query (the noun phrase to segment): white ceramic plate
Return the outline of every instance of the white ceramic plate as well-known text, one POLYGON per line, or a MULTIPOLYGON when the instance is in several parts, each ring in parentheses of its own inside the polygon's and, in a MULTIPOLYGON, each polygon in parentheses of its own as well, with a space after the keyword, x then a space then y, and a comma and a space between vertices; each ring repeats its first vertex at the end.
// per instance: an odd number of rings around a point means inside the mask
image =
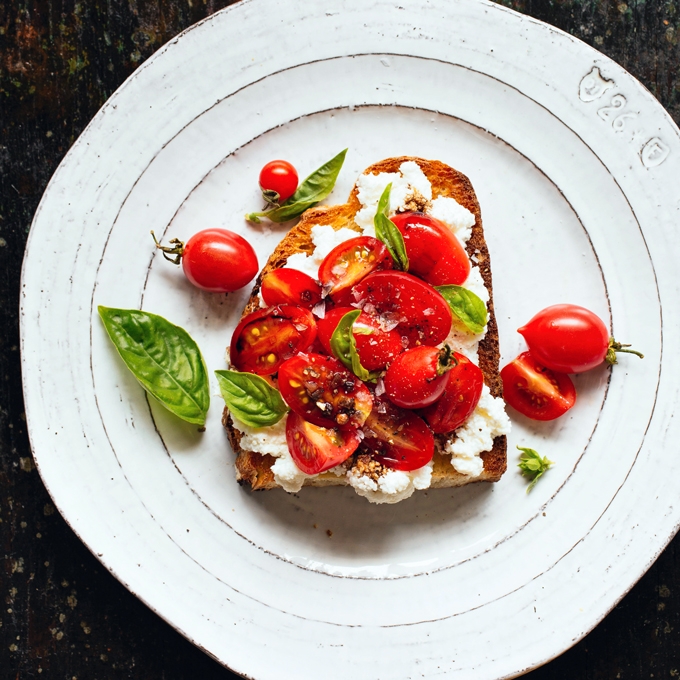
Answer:
POLYGON ((676 418, 679 332, 677 284, 680 147, 678 129, 652 96, 621 68, 567 34, 489 3, 414 0, 401 7, 391 2, 279 3, 274 0, 245 0, 183 33, 139 69, 115 94, 83 133, 51 181, 33 223, 23 274, 22 349, 28 423, 36 462, 58 508, 86 544, 127 587, 196 644, 240 674, 256 678, 498 678, 515 676, 558 655, 595 626, 649 566, 677 529, 680 509, 675 500, 680 463, 672 450, 680 435, 676 418), (348 489, 306 489, 298 495, 245 492, 234 481, 231 452, 220 424, 220 398, 215 398, 204 435, 150 405, 111 347, 96 316, 96 306, 142 307, 186 328, 200 344, 210 369, 224 368, 223 353, 248 292, 225 296, 200 293, 155 252, 148 232, 184 238, 207 226, 227 227, 248 236, 262 263, 283 234, 281 227, 249 227, 241 215, 260 206, 255 178, 263 162, 280 156, 309 172, 346 146, 350 152, 330 202, 343 202, 357 175, 372 162, 399 154, 441 159, 469 175, 479 195, 493 266, 495 300, 505 362, 524 348, 515 328, 547 304, 569 301, 587 306, 611 322, 616 337, 645 352, 644 362, 628 356, 611 373, 603 368, 577 378, 578 404, 555 424, 540 425, 518 418, 509 441, 510 469, 499 484, 426 492, 394 507, 372 506, 348 489), (515 467, 517 443, 536 448, 557 463, 529 496, 515 467))

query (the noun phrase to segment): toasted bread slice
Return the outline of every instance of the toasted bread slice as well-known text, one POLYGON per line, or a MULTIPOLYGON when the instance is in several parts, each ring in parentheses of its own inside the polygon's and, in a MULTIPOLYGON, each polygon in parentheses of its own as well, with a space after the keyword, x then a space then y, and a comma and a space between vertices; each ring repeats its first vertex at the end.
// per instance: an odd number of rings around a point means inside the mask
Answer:
MULTIPOLYGON (((431 183, 433 199, 440 196, 451 197, 474 214, 476 220, 466 247, 469 256, 473 256, 490 296, 487 306, 489 315, 486 335, 480 342, 478 352, 479 364, 492 396, 501 397, 502 385, 499 374, 499 342, 493 303, 490 261, 483 230, 480 208, 472 185, 466 176, 441 162, 409 157, 398 157, 384 160, 369 167, 364 174, 374 174, 398 172, 401 164, 407 161, 415 161, 431 183)), ((259 275, 243 316, 260 307, 259 289, 263 276, 273 269, 284 267, 289 257, 295 253, 313 254, 314 246, 311 237, 311 228, 316 225, 328 225, 337 230, 343 227, 361 231, 353 219, 362 206, 358 199, 358 190, 355 184, 346 204, 327 207, 318 207, 307 210, 276 248, 259 275)), ((495 437, 492 450, 480 454, 485 467, 479 476, 473 477, 457 472, 452 465, 450 455, 440 453, 447 442, 447 437, 456 437, 452 435, 437 435, 433 474, 430 488, 456 487, 479 481, 497 482, 506 469, 506 436, 495 437)), ((236 457, 237 480, 255 490, 278 488, 271 468, 276 459, 271 456, 241 449, 241 432, 234 428, 227 408, 224 409, 223 422, 236 457)), ((326 472, 304 481, 307 486, 347 485, 345 477, 326 472)))

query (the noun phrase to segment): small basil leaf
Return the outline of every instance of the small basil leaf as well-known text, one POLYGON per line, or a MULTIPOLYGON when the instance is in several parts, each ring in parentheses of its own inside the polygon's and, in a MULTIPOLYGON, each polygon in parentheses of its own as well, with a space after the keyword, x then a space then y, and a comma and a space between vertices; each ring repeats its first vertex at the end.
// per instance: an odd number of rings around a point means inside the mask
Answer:
POLYGON ((210 402, 209 383, 205 363, 197 345, 187 332, 157 315, 138 310, 115 309, 99 306, 98 311, 108 334, 124 362, 145 390, 155 398, 167 409, 182 419, 200 425, 204 425, 210 402))
POLYGON ((435 288, 445 299, 449 305, 453 313, 472 333, 477 334, 483 332, 488 320, 488 313, 484 301, 471 291, 461 286, 453 285, 434 286, 435 288))
POLYGON ((346 313, 341 319, 339 323, 332 335, 330 342, 331 348, 336 357, 350 370, 359 378, 364 381, 375 381, 380 372, 370 372, 362 366, 356 348, 356 344, 353 332, 353 325, 361 313, 361 309, 346 313))
POLYGON ((398 268, 404 271, 408 271, 409 265, 409 260, 406 251, 404 240, 402 234, 393 222, 388 218, 389 204, 389 199, 392 185, 390 182, 385 189, 379 200, 375 217, 374 222, 376 237, 385 244, 393 259, 398 268))
POLYGON ((278 223, 287 221, 299 216, 306 210, 327 197, 333 189, 347 152, 347 148, 312 173, 300 184, 294 194, 281 205, 268 211, 252 213, 245 216, 248 221, 259 222, 259 217, 266 217, 270 220, 278 223))
POLYGON ((283 400, 279 391, 270 385, 266 380, 259 376, 251 373, 226 370, 216 370, 215 374, 218 380, 220 391, 230 412, 243 423, 252 427, 263 427, 273 425, 279 421, 288 411, 288 407, 283 400))

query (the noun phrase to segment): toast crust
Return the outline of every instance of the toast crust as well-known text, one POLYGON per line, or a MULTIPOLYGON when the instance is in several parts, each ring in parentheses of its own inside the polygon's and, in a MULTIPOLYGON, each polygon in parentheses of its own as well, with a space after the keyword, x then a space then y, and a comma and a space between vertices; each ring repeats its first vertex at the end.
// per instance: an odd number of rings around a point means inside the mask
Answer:
MULTIPOLYGON (((466 176, 440 161, 431 161, 413 157, 395 157, 378 162, 365 170, 364 174, 396 173, 405 161, 415 161, 431 183, 433 199, 441 196, 450 197, 474 214, 475 220, 470 238, 465 246, 469 257, 473 256, 489 294, 487 333, 478 345, 479 366, 483 373, 485 382, 494 398, 502 396, 502 385, 499 373, 499 345, 497 325, 494 312, 490 260, 483 229, 480 208, 473 187, 466 176)), ((315 251, 310 232, 314 225, 332 226, 336 230, 345 227, 361 232, 353 217, 361 208, 355 184, 346 203, 342 205, 317 207, 307 210, 278 245, 259 274, 248 302, 244 309, 243 316, 259 308, 259 292, 262 279, 269 271, 286 266, 287 258, 296 253, 303 252, 309 255, 315 251)), ((450 456, 435 451, 431 488, 450 488, 477 482, 497 482, 507 468, 507 438, 503 435, 495 438, 492 450, 480 454, 484 464, 483 472, 475 478, 457 472, 450 463, 450 456)), ((279 488, 271 468, 275 461, 273 456, 245 450, 241 447, 241 432, 234 428, 228 409, 225 407, 222 420, 236 458, 237 481, 256 490, 279 488)), ((347 486, 346 478, 327 472, 305 481, 304 486, 347 486)), ((446 435, 436 435, 441 449, 450 438, 446 435)))

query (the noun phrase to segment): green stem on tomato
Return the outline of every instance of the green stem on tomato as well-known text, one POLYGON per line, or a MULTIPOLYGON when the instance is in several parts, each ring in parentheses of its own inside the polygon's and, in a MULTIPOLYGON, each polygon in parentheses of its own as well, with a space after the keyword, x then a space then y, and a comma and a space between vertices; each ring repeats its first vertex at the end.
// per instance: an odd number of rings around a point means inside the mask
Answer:
POLYGON ((164 246, 156 239, 153 229, 151 230, 151 234, 155 243, 156 247, 162 251, 164 258, 174 264, 179 265, 184 251, 184 242, 176 238, 171 239, 170 243, 172 247, 164 246), (174 255, 174 257, 169 257, 169 255, 174 255))
POLYGON ((449 371, 459 363, 452 350, 446 343, 443 348, 440 350, 436 370, 437 376, 440 376, 449 371))
POLYGON ((644 354, 632 349, 628 349, 631 345, 618 342, 611 336, 605 358, 606 362, 610 365, 618 363, 616 353, 619 352, 634 354, 640 358, 644 358, 644 354))

